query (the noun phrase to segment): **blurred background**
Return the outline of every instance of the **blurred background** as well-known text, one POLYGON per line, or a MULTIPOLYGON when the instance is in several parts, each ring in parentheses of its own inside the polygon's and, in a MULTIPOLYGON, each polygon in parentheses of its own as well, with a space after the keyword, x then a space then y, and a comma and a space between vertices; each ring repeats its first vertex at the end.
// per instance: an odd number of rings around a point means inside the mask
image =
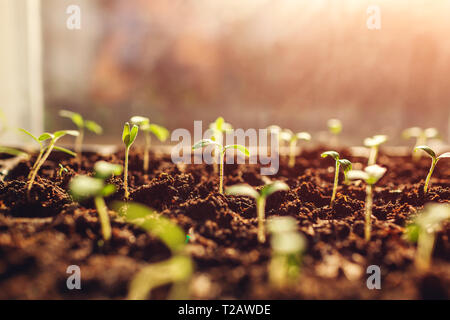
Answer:
POLYGON ((13 124, 15 120, 32 130, 53 130, 71 127, 71 123, 58 117, 58 110, 67 109, 79 112, 103 125, 106 133, 101 137, 88 136, 91 142, 119 143, 123 123, 133 115, 143 115, 171 129, 182 128, 193 129, 193 120, 204 120, 204 127, 220 115, 237 128, 261 128, 275 124, 295 130, 309 131, 320 139, 328 118, 340 118, 344 124, 343 138, 350 144, 361 144, 364 137, 382 133, 390 135, 392 144, 401 142, 400 133, 403 128, 413 126, 438 128, 446 141, 449 137, 450 101, 450 41, 447 34, 450 29, 450 0, 340 0, 59 0, 0 0, 1 48, 0 52, 1 78, 0 105, 13 124), (65 25, 70 15, 65 12, 69 5, 78 5, 81 10, 81 29, 69 30, 65 25), (381 30, 370 30, 367 26, 369 4, 379 6, 381 15, 381 30))

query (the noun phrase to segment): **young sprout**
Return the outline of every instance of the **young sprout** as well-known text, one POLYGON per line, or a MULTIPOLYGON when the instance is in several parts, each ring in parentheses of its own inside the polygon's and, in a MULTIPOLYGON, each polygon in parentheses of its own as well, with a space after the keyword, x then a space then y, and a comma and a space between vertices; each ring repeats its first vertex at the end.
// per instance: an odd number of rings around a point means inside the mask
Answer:
POLYGON ((269 280, 272 285, 281 288, 291 284, 295 284, 300 272, 302 260, 302 255, 306 250, 307 246, 307 242, 304 236, 297 231, 297 224, 295 219, 291 217, 273 217, 268 222, 268 229, 271 234, 272 257, 269 266, 269 280))
POLYGON ((373 201, 373 185, 378 182, 385 173, 387 169, 377 165, 367 166, 364 171, 358 170, 351 170, 347 173, 349 180, 364 180, 366 183, 366 190, 365 213, 365 240, 370 242, 371 234, 371 221, 373 201))
MULTIPOLYGON (((220 144, 223 144, 223 135, 224 133, 232 131, 233 129, 232 125, 226 122, 225 121, 223 117, 218 117, 214 122, 210 124, 209 129, 212 130, 213 134, 212 135, 211 140, 215 141, 220 144)), ((217 160, 216 151, 214 148, 213 152, 214 164, 213 163, 214 173, 218 173, 219 170, 217 160)))
POLYGON ((418 269, 426 270, 430 267, 434 245, 435 244, 436 232, 440 230, 443 222, 450 219, 450 206, 446 204, 441 204, 433 203, 431 204, 427 204, 421 214, 416 217, 413 223, 407 226, 405 235, 408 240, 412 242, 417 242, 417 249, 415 259, 415 264, 418 269))
POLYGON ((368 166, 375 165, 376 163, 379 147, 382 144, 386 142, 388 137, 385 135, 375 135, 375 136, 367 138, 364 141, 364 145, 369 148, 370 148, 370 152, 368 160, 368 166))
POLYGON ((142 205, 134 203, 116 203, 114 206, 117 212, 125 212, 125 218, 127 222, 138 226, 154 236, 158 237, 171 251, 172 257, 165 261, 149 265, 141 269, 131 281, 128 297, 131 300, 142 300, 148 298, 153 289, 168 284, 173 283, 171 297, 175 299, 183 298, 183 292, 180 292, 183 285, 189 281, 193 272, 193 264, 192 260, 185 252, 185 234, 181 228, 168 219, 154 211, 142 205))
POLYGON ((253 198, 256 200, 256 204, 258 221, 258 242, 264 243, 266 239, 264 227, 265 221, 265 209, 266 201, 267 197, 274 193, 278 191, 286 191, 290 189, 287 184, 280 181, 276 181, 266 185, 261 189, 259 194, 255 189, 248 185, 241 184, 232 186, 226 189, 226 195, 243 196, 248 196, 253 198))
POLYGON ((415 147, 414 151, 417 152, 417 150, 422 150, 426 152, 432 159, 432 163, 428 174, 426 178, 424 189, 424 192, 427 193, 430 180, 436 165, 439 160, 445 158, 450 158, 450 152, 448 152, 444 153, 439 156, 437 156, 435 152, 429 147, 424 145, 420 146, 415 147))
MULTIPOLYGON (((405 129, 402 133, 403 138, 406 139, 415 138, 416 140, 415 147, 427 144, 427 140, 430 139, 438 138, 439 136, 438 130, 435 128, 428 128, 424 130, 422 128, 418 127, 410 127, 412 128, 405 129)), ((421 157, 421 153, 416 153, 413 148, 412 157, 415 162, 417 162, 421 157)))
POLYGON ((57 141, 61 138, 67 135, 76 136, 80 135, 78 131, 71 130, 67 130, 59 131, 52 133, 44 133, 38 137, 23 129, 19 129, 24 133, 28 135, 38 143, 40 147, 40 151, 36 160, 29 174, 28 179, 29 179, 28 183, 27 192, 29 197, 29 195, 37 175, 38 171, 48 158, 53 150, 60 151, 68 154, 72 156, 77 156, 74 152, 64 148, 56 146, 57 141), (44 145, 45 141, 49 141, 45 147, 44 145))
POLYGON ((100 221, 103 238, 107 242, 111 237, 111 227, 108 213, 104 198, 111 195, 116 192, 116 187, 112 184, 106 184, 106 181, 113 176, 121 175, 122 171, 122 166, 109 163, 102 161, 96 163, 94 167, 95 175, 92 177, 81 175, 77 176, 70 182, 69 189, 71 194, 75 200, 80 201, 93 198, 96 206, 100 221))
POLYGON ((326 158, 328 156, 332 157, 335 161, 335 175, 333 189, 331 200, 330 207, 333 207, 337 191, 340 165, 341 166, 342 165, 343 170, 345 177, 345 181, 349 180, 348 179, 347 174, 351 169, 352 171, 352 164, 349 160, 345 159, 340 159, 339 153, 335 151, 328 151, 321 154, 321 158, 326 158))
POLYGON ((61 163, 59 163, 59 167, 58 174, 59 177, 62 177, 63 172, 68 173, 68 169, 64 167, 61 163))
POLYGON ((340 120, 336 119, 329 119, 327 122, 327 126, 330 133, 331 133, 332 137, 331 145, 338 145, 338 137, 342 131, 342 123, 340 120))
POLYGON ((162 142, 166 141, 169 135, 169 131, 165 128, 161 126, 151 123, 150 122, 149 118, 138 116, 133 116, 130 121, 134 124, 139 126, 140 130, 144 132, 145 136, 145 140, 144 159, 143 166, 144 172, 148 172, 149 168, 149 154, 151 142, 151 134, 155 135, 158 139, 162 142))
POLYGON ((135 141, 138 134, 139 128, 137 125, 133 125, 132 129, 131 127, 130 129, 130 125, 127 121, 125 124, 122 136, 122 140, 124 143, 126 148, 125 149, 125 154, 124 175, 124 182, 125 196, 125 200, 128 200, 130 194, 128 188, 128 172, 129 152, 131 147, 134 142, 135 141))
POLYGON ((98 135, 102 134, 103 130, 101 126, 95 122, 90 120, 86 120, 78 113, 73 112, 65 110, 61 110, 58 114, 62 117, 68 118, 77 126, 79 133, 76 140, 75 145, 75 150, 80 160, 82 153, 82 148, 84 137, 85 129, 98 135))
POLYGON ((294 134, 291 130, 287 129, 280 133, 280 139, 288 142, 289 144, 289 160, 288 165, 290 168, 294 167, 295 163, 296 149, 296 145, 298 140, 302 140, 309 141, 311 140, 311 136, 309 133, 305 132, 301 132, 294 134))
POLYGON ((209 146, 213 146, 213 147, 218 149, 219 153, 219 193, 223 194, 223 186, 224 164, 224 159, 226 151, 230 149, 236 149, 242 152, 246 157, 251 156, 247 148, 241 145, 230 145, 224 146, 217 142, 210 139, 203 139, 194 144, 192 148, 194 150, 205 147, 209 146))

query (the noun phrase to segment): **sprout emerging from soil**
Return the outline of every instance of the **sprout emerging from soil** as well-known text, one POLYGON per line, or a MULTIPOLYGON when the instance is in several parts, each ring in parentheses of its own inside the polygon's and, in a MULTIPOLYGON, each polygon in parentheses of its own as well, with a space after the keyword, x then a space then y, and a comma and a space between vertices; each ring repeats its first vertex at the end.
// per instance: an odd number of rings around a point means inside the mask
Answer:
POLYGON ((93 121, 84 119, 81 114, 65 110, 63 110, 58 113, 62 117, 68 118, 77 126, 79 133, 76 140, 75 145, 75 150, 80 160, 82 153, 82 148, 84 137, 85 129, 98 135, 103 134, 103 129, 100 125, 93 121))
POLYGON ((271 284, 277 287, 283 287, 290 284, 295 284, 300 272, 302 260, 302 255, 306 249, 307 245, 307 242, 303 235, 297 232, 297 224, 295 219, 291 217, 273 217, 268 222, 268 229, 271 234, 272 257, 269 266, 269 279, 271 284))
POLYGON ((67 135, 76 136, 80 135, 78 131, 70 130, 65 130, 59 131, 52 133, 44 133, 37 137, 32 134, 24 129, 20 129, 21 131, 29 136, 38 143, 40 147, 40 151, 36 160, 30 172, 28 177, 29 181, 28 182, 27 193, 29 198, 30 193, 38 172, 42 166, 48 158, 53 150, 61 151, 75 157, 76 153, 64 148, 56 146, 57 141, 61 138, 67 135), (44 145, 45 141, 49 141, 45 147, 44 145))
POLYGON ((383 176, 386 172, 387 169, 376 165, 366 167, 364 171, 356 170, 351 170, 347 173, 349 180, 363 180, 367 183, 366 190, 365 213, 365 240, 370 242, 371 234, 371 221, 373 201, 373 185, 377 183, 383 176))
POLYGON ((407 226, 405 235, 408 240, 412 242, 417 242, 417 249, 415 259, 415 264, 418 269, 426 270, 430 267, 434 245, 435 244, 436 232, 440 230, 443 222, 450 219, 450 206, 446 204, 438 204, 434 203, 432 204, 427 204, 422 212, 415 219, 412 224, 407 226))
POLYGON ((266 201, 267 197, 274 193, 278 191, 286 191, 290 189, 287 184, 280 181, 276 181, 266 185, 261 189, 259 194, 255 189, 248 185, 241 184, 232 186, 226 189, 226 195, 242 196, 246 196, 254 198, 256 200, 256 204, 258 221, 258 242, 264 243, 266 239, 264 227, 265 221, 265 209, 266 201))
MULTIPOLYGON (((223 135, 224 133, 232 131, 233 129, 232 125, 226 122, 225 121, 223 117, 218 117, 214 122, 210 124, 209 129, 212 130, 213 134, 212 135, 211 140, 215 141, 220 144, 223 144, 223 135)), ((216 151, 214 148, 213 152, 214 164, 213 163, 214 172, 218 174, 219 168, 217 161, 216 151)))
POLYGON ((95 173, 94 177, 84 176, 86 175, 80 175, 76 177, 70 182, 69 189, 72 196, 76 201, 81 201, 93 198, 96 206, 100 221, 103 238, 107 242, 111 237, 111 227, 108 213, 104 198, 109 196, 116 192, 116 187, 112 184, 106 184, 106 180, 114 176, 119 176, 122 172, 122 166, 101 161, 96 163, 94 167, 95 173))
POLYGON ((439 160, 445 158, 450 158, 450 152, 444 153, 439 156, 437 156, 435 152, 429 147, 424 145, 420 146, 417 146, 414 150, 416 153, 418 150, 422 150, 426 152, 432 159, 432 163, 428 174, 426 178, 424 188, 424 192, 427 193, 430 180, 436 165, 439 160))
POLYGON ((124 176, 124 182, 125 196, 125 200, 128 200, 130 194, 128 188, 128 172, 129 152, 132 145, 135 141, 138 134, 139 128, 137 125, 133 125, 132 129, 131 127, 130 129, 130 125, 127 121, 125 124, 122 136, 122 141, 124 142, 125 146, 125 153, 124 176))
POLYGON ((124 212, 126 221, 142 228, 154 236, 160 238, 165 245, 171 250, 172 257, 165 261, 151 264, 141 269, 136 275, 131 282, 128 295, 128 299, 133 300, 142 300, 148 298, 152 290, 158 287, 168 284, 173 283, 170 299, 182 299, 185 291, 185 287, 190 279, 194 269, 192 260, 185 252, 185 232, 173 222, 147 207, 136 203, 116 203, 114 206, 117 212, 124 212))
POLYGON ((149 118, 138 116, 133 116, 130 121, 134 124, 139 126, 140 130, 145 133, 145 142, 144 157, 143 168, 144 172, 148 172, 149 168, 149 154, 151 142, 151 134, 155 135, 159 141, 163 142, 166 141, 169 135, 169 131, 165 128, 161 126, 151 123, 150 122, 149 118))
MULTIPOLYGON (((403 138, 406 139, 415 138, 416 140, 415 147, 421 146, 427 144, 427 140, 430 139, 438 138, 439 136, 438 130, 435 128, 428 128, 424 130, 422 128, 418 127, 410 127, 412 128, 405 129, 402 133, 403 138)), ((417 153, 413 148, 412 157, 415 162, 417 162, 421 157, 421 153, 417 153)))
POLYGON ((385 135, 375 135, 375 136, 367 138, 364 141, 364 145, 369 148, 370 148, 370 152, 368 160, 368 166, 371 166, 376 164, 377 157, 379 148, 380 145, 386 142, 388 137, 385 135))
POLYGON ((288 129, 284 130, 280 133, 280 139, 289 143, 289 160, 288 165, 290 168, 294 167, 295 163, 296 151, 296 145, 298 140, 302 140, 309 141, 311 140, 311 136, 309 133, 305 132, 293 133, 291 130, 288 129))
POLYGON ((223 194, 223 186, 224 164, 224 160, 225 154, 228 149, 236 149, 243 153, 247 157, 251 156, 247 148, 241 145, 230 145, 224 146, 217 142, 210 139, 203 139, 193 145, 192 149, 194 150, 212 145, 215 148, 219 150, 219 193, 223 194))
POLYGON ((63 173, 68 173, 68 169, 64 167, 60 162, 59 164, 58 167, 59 165, 58 176, 61 177, 62 177, 63 173))
POLYGON ((327 121, 327 125, 328 129, 332 136, 332 140, 331 144, 334 145, 338 145, 338 137, 342 131, 343 126, 341 121, 337 119, 330 119, 327 121))
POLYGON ((328 156, 332 157, 335 161, 335 176, 334 180, 333 189, 330 205, 330 207, 333 207, 336 196, 338 184, 339 172, 340 167, 342 166, 345 177, 345 181, 348 181, 347 173, 351 170, 352 170, 352 164, 349 160, 345 159, 340 159, 339 153, 335 151, 328 151, 321 154, 321 158, 326 158, 328 156))

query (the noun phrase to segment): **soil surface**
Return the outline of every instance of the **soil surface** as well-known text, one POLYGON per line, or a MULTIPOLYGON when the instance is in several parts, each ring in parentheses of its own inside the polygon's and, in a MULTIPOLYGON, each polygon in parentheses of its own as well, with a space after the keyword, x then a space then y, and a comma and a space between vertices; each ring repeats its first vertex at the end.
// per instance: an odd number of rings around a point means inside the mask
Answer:
MULTIPOLYGON (((429 193, 423 194, 423 182, 430 165, 430 159, 425 156, 416 164, 408 157, 390 157, 381 152, 377 162, 389 170, 375 187, 371 242, 364 241, 364 214, 365 184, 360 182, 349 186, 343 185, 341 176, 336 203, 333 209, 329 208, 334 174, 334 160, 319 157, 325 148, 304 151, 297 159, 294 169, 288 168, 286 159, 282 157, 278 174, 269 179, 286 181, 290 188, 288 192, 277 192, 267 199, 266 217, 291 215, 298 221, 298 230, 306 236, 308 244, 299 281, 290 288, 279 289, 269 286, 267 272, 271 254, 270 243, 258 244, 255 202, 251 198, 226 196, 218 194, 218 179, 210 165, 174 165, 168 155, 152 154, 149 173, 142 173, 142 154, 133 152, 130 157, 130 177, 131 199, 153 208, 170 218, 192 236, 187 249, 195 261, 195 271, 189 289, 189 297, 195 299, 448 299, 450 295, 450 223, 446 222, 437 236, 431 269, 427 272, 418 272, 414 266, 415 246, 402 238, 408 220, 429 202, 450 202, 450 166, 448 160, 439 162, 433 175, 429 193), (381 267, 382 290, 368 290, 366 268, 376 264, 381 267)), ((73 201, 67 191, 70 180, 77 174, 91 174, 95 162, 101 160, 123 164, 123 151, 106 157, 91 153, 84 153, 81 165, 63 154, 55 153, 44 165, 28 199, 26 195, 26 179, 34 159, 20 161, 0 183, 0 299, 125 299, 129 284, 134 275, 147 264, 169 259, 170 253, 161 241, 136 227, 115 219, 112 211, 112 240, 101 246, 101 230, 95 206, 90 202, 80 204, 73 201), (82 276, 82 290, 67 290, 68 265, 80 265, 82 276), (58 177, 59 162, 69 171, 58 177)), ((225 186, 244 182, 256 187, 264 186, 259 165, 225 165, 225 186)), ((342 149, 339 154, 353 162, 356 169, 363 168, 368 159, 352 156, 349 150, 342 149)), ((119 191, 106 202, 123 199, 122 177, 111 180, 119 191)), ((166 299, 168 286, 152 291, 152 299, 166 299)))

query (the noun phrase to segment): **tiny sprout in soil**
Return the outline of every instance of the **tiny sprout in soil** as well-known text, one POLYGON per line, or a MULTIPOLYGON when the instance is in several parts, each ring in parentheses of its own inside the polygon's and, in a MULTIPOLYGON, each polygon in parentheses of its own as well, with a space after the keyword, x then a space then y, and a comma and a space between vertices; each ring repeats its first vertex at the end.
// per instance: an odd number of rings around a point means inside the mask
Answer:
POLYGON ((61 110, 59 114, 63 117, 70 119, 78 128, 79 134, 76 139, 75 146, 75 151, 80 159, 82 154, 83 142, 84 139, 85 129, 98 135, 103 134, 103 129, 100 125, 93 121, 89 120, 85 120, 81 114, 65 110, 61 110))
MULTIPOLYGON (((223 144, 223 135, 228 132, 232 131, 233 129, 232 125, 226 122, 225 121, 223 117, 218 117, 214 122, 210 124, 209 128, 212 132, 212 135, 211 140, 215 141, 220 144, 223 144)), ((216 149, 213 150, 213 154, 214 164, 213 162, 214 172, 217 174, 219 170, 218 164, 218 160, 216 154, 216 149)))
POLYGON ((385 135, 375 135, 375 136, 367 138, 364 141, 364 145, 369 148, 370 148, 370 152, 368 160, 368 166, 370 166, 376 164, 376 162, 378 154, 379 146, 384 143, 386 142, 388 137, 385 135))
POLYGON ((129 200, 128 179, 128 169, 129 155, 130 149, 132 145, 135 141, 137 137, 139 129, 138 125, 133 125, 130 129, 130 125, 127 121, 125 124, 122 136, 122 140, 125 145, 125 152, 124 175, 124 182, 125 196, 125 200, 129 200))
POLYGON ((169 135, 169 131, 165 127, 151 123, 149 118, 140 116, 133 116, 130 121, 134 124, 139 126, 140 130, 144 132, 145 138, 144 156, 143 167, 144 172, 148 172, 149 168, 149 156, 151 141, 151 134, 155 135, 159 141, 163 142, 166 141, 169 135))
POLYGON ((114 207, 117 212, 124 213, 126 221, 130 223, 138 226, 154 236, 159 238, 170 250, 173 256, 166 261, 150 264, 140 270, 131 282, 128 295, 128 299, 133 300, 142 300, 148 298, 154 288, 173 283, 172 291, 169 298, 172 299, 185 299, 186 287, 190 279, 193 272, 193 263, 191 259, 185 252, 185 232, 173 222, 159 214, 155 211, 143 205, 135 203, 115 203, 114 207))
MULTIPOLYGON (((428 139, 434 139, 439 138, 439 133, 437 129, 435 128, 431 128, 423 129, 419 127, 410 127, 412 128, 405 129, 402 133, 403 138, 406 139, 414 138, 416 139, 415 146, 416 147, 427 144, 428 139)), ((415 162, 417 162, 421 157, 421 153, 416 153, 413 148, 412 157, 415 162)))
POLYGON ((60 163, 58 166, 59 167, 58 174, 59 177, 62 177, 63 173, 68 173, 68 169, 65 167, 60 163))
POLYGON ((298 140, 302 140, 309 141, 311 140, 311 136, 309 133, 305 132, 293 133, 291 130, 287 129, 280 133, 280 139, 289 143, 289 160, 288 167, 293 168, 295 164, 296 150, 296 145, 298 140))
POLYGON ((38 143, 40 147, 40 151, 38 156, 29 174, 28 178, 29 178, 27 191, 29 196, 34 182, 36 178, 38 171, 48 158, 53 150, 64 152, 72 156, 77 156, 74 152, 64 148, 56 146, 57 141, 61 138, 67 135, 76 136, 80 135, 78 131, 70 130, 65 130, 59 131, 52 133, 44 133, 38 137, 23 129, 19 129, 24 133, 28 135, 38 143), (45 141, 49 141, 45 147, 43 143, 46 142, 45 141))
POLYGON ((440 230, 443 222, 450 219, 450 206, 446 204, 441 204, 431 203, 426 205, 424 209, 406 229, 405 235, 408 240, 412 242, 417 242, 417 249, 415 259, 415 264, 418 269, 422 270, 426 270, 430 267, 435 240, 436 236, 436 232, 440 230))
POLYGON ((210 139, 203 139, 198 142, 192 146, 193 150, 209 146, 213 146, 219 150, 219 193, 223 194, 223 186, 224 164, 224 159, 226 151, 230 149, 236 149, 242 152, 246 157, 251 156, 247 148, 241 145, 230 145, 224 146, 217 142, 210 139))
POLYGON ((370 242, 371 234, 371 221, 373 201, 373 185, 377 183, 379 179, 381 179, 387 170, 386 168, 381 167, 377 165, 367 166, 364 171, 356 170, 351 170, 347 173, 349 180, 363 180, 367 183, 366 189, 365 212, 365 240, 370 242))
POLYGON ((276 287, 284 287, 295 283, 299 276, 302 260, 302 255, 306 250, 307 246, 307 242, 304 236, 297 231, 297 223, 295 219, 291 217, 273 217, 268 222, 268 231, 272 234, 271 238, 272 256, 269 266, 269 280, 272 285, 276 287))
POLYGON ((432 161, 430 169, 425 181, 424 190, 425 193, 427 193, 431 177, 434 171, 436 165, 439 160, 445 158, 450 158, 450 152, 448 152, 444 153, 439 156, 437 156, 435 152, 429 147, 424 145, 420 146, 418 146, 414 149, 416 153, 418 150, 422 150, 426 152, 432 159, 432 161))
POLYGON ((262 187, 259 193, 254 189, 250 186, 242 184, 232 186, 226 189, 226 194, 236 196, 246 196, 254 198, 256 200, 256 204, 258 221, 258 242, 264 243, 266 239, 264 227, 265 221, 265 209, 266 201, 267 197, 274 193, 278 191, 286 191, 290 189, 287 184, 283 182, 279 181, 275 181, 262 187))
POLYGON ((111 237, 111 227, 108 213, 104 198, 116 193, 116 187, 112 184, 106 184, 106 180, 114 176, 120 175, 122 172, 122 166, 109 163, 102 161, 96 163, 94 168, 95 172, 94 177, 80 175, 74 178, 70 183, 69 189, 72 196, 75 200, 80 201, 93 198, 96 206, 100 221, 103 238, 107 242, 111 237))
POLYGON ((338 137, 342 131, 343 128, 342 123, 339 119, 329 119, 327 122, 327 126, 330 133, 331 133, 332 137, 331 145, 335 145, 334 146, 338 145, 338 137))
POLYGON ((335 151, 328 151, 321 154, 321 157, 324 158, 328 156, 332 157, 335 161, 335 175, 331 200, 330 207, 334 207, 333 206, 336 196, 338 184, 339 174, 339 170, 342 165, 346 183, 348 180, 347 174, 351 169, 352 171, 352 164, 349 160, 345 159, 340 159, 340 158, 339 154, 335 151))

